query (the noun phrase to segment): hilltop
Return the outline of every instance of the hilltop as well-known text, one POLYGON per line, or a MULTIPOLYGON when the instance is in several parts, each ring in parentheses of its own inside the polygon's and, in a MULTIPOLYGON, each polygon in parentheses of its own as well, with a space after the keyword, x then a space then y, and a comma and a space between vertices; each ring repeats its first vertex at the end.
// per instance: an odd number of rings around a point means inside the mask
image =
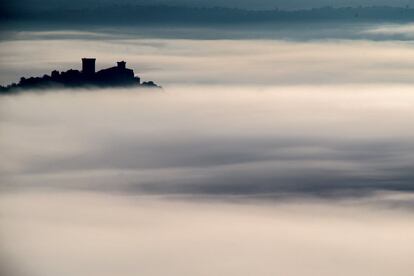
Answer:
POLYGON ((6 93, 13 92, 24 89, 44 89, 60 87, 67 88, 98 87, 130 87, 161 88, 152 81, 141 82, 141 78, 135 75, 133 70, 126 67, 126 62, 124 61, 117 62, 117 66, 104 69, 96 72, 95 67, 96 58, 82 58, 82 71, 71 69, 67 71, 61 72, 53 70, 50 75, 45 74, 41 77, 30 77, 28 78, 22 77, 18 83, 13 83, 5 87, 0 86, 0 92, 6 93))

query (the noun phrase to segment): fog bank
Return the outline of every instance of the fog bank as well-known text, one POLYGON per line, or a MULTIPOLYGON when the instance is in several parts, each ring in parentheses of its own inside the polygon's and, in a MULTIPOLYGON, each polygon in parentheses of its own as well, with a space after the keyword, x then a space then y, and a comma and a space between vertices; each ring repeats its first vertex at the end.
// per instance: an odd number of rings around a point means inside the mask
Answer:
MULTIPOLYGON (((211 275, 270 275, 281 274, 290 276, 309 275, 353 275, 358 276, 373 275, 384 276, 394 274, 404 276, 412 275, 412 262, 414 235, 414 226, 412 213, 375 208, 366 202, 331 203, 305 202, 275 205, 269 204, 237 204, 188 202, 141 197, 121 197, 90 193, 24 193, 0 196, 2 244, 0 249, 4 256, 11 275, 30 276, 76 275, 81 276, 97 275, 108 276, 122 275, 129 276, 138 275, 159 276, 168 274, 176 276, 211 275)), ((398 200, 402 196, 396 195, 391 197, 380 195, 375 200, 393 199, 398 200)))
POLYGON ((59 189, 84 189, 126 193, 217 195, 249 195, 292 193, 320 196, 345 192, 358 195, 377 190, 412 190, 414 155, 414 132, 412 125, 414 96, 409 86, 352 86, 346 87, 330 86, 274 87, 262 88, 185 86, 187 87, 171 87, 163 92, 146 92, 138 90, 62 91, 43 93, 31 93, 2 97, 0 127, 3 134, 0 140, 3 188, 24 187, 28 188, 45 187, 59 189))
MULTIPOLYGON (((174 39, 140 37, 140 33, 120 34, 109 32, 50 31, 52 32, 27 32, 15 33, 0 43, 0 53, 3 57, 0 61, 0 81, 3 85, 16 81, 21 77, 41 76, 55 70, 79 69, 81 65, 80 57, 97 57, 97 68, 105 68, 114 65, 116 61, 125 60, 128 66, 144 79, 154 80, 163 86, 188 84, 264 86, 289 85, 378 84, 411 84, 413 80, 412 73, 414 66, 414 52, 410 42, 398 41, 338 40, 290 41, 275 38, 259 40, 240 39, 236 40, 228 39, 215 40, 205 39, 174 39)), ((396 26, 378 26, 361 30, 365 35, 384 36, 410 36, 410 25, 403 28, 396 26)), ((191 32, 203 31, 195 29, 191 32)))
MULTIPOLYGON (((15 276, 45 276, 68 275, 84 276, 189 275, 321 275, 412 275, 414 188, 414 116, 413 69, 414 51, 408 41, 315 39, 294 41, 281 39, 154 39, 132 33, 61 31, 12 33, 0 42, 0 81, 7 83, 22 76, 41 75, 52 70, 79 69, 81 57, 93 56, 98 58, 98 68, 110 66, 116 61, 125 60, 143 79, 155 81, 165 87, 164 92, 127 89, 25 91, 15 95, 1 95, 0 101, 0 274, 15 276)), ((411 38, 412 26, 389 25, 359 30, 362 36, 411 38)))

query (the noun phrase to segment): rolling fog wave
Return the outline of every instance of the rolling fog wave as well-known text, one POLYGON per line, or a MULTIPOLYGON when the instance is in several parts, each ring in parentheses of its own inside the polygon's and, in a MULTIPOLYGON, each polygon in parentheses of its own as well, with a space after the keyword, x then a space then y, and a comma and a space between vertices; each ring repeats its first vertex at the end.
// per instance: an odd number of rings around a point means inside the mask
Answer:
MULTIPOLYGON (((79 69, 81 56, 97 57, 97 68, 103 68, 123 59, 141 78, 154 80, 166 89, 161 92, 127 89, 34 91, 0 97, 0 274, 16 276, 41 276, 74 275, 78 276, 249 275, 323 276, 412 275, 414 188, 414 135, 413 50, 410 41, 317 40, 326 33, 306 27, 302 33, 313 38, 307 41, 265 40, 148 39, 136 35, 115 37, 111 34, 71 31, 18 33, 0 41, 0 82, 5 84, 24 76, 42 75, 53 70, 79 69)), ((370 31, 370 37, 410 37, 411 26, 380 26, 370 31)), ((166 29, 164 33, 179 36, 176 32, 166 29)), ((193 29, 203 37, 211 35, 193 29)), ((368 36, 362 28, 360 37, 368 36)))
POLYGON ((413 190, 414 132, 412 126, 414 95, 409 87, 400 86, 384 87, 373 86, 329 87, 317 87, 313 86, 260 88, 194 86, 194 87, 172 87, 164 92, 142 92, 130 90, 82 91, 73 92, 65 91, 3 97, 0 127, 3 133, 0 143, 2 152, 1 163, 4 186, 8 188, 41 186, 56 189, 64 188, 147 194, 239 195, 249 196, 262 195, 298 194, 322 196, 327 195, 362 195, 380 190, 409 191, 413 190))

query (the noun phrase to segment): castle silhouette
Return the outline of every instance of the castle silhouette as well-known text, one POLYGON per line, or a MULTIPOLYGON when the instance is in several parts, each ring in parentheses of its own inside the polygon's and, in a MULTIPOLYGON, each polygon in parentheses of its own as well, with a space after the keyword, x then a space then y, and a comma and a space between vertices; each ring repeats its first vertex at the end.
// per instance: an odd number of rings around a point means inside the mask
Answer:
POLYGON ((86 87, 122 87, 133 86, 151 88, 161 88, 152 81, 142 82, 141 81, 140 77, 134 75, 134 70, 126 68, 126 62, 124 61, 117 62, 117 66, 104 69, 96 72, 95 67, 96 58, 82 58, 82 71, 70 69, 70 70, 62 72, 55 70, 51 72, 51 75, 45 75, 42 77, 30 77, 28 78, 22 77, 18 83, 14 83, 7 86, 6 87, 0 86, 0 92, 10 92, 22 89, 43 89, 61 87, 75 88, 86 87))

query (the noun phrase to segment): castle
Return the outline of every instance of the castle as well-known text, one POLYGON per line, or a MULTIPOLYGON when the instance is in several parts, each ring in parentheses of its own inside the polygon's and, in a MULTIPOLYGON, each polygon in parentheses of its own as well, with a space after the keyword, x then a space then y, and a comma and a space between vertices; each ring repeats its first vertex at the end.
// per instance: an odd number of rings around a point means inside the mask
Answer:
POLYGON ((132 86, 152 88, 161 88, 152 81, 149 81, 141 83, 141 79, 137 76, 134 75, 134 70, 126 68, 126 61, 118 61, 116 66, 100 70, 96 72, 95 66, 96 60, 95 58, 82 58, 82 71, 70 69, 70 70, 62 72, 55 70, 51 72, 51 75, 45 75, 42 77, 21 78, 19 83, 14 83, 5 87, 1 87, 0 92, 9 92, 18 89, 42 89, 54 87, 67 87, 71 88, 86 87, 119 87, 132 86))

